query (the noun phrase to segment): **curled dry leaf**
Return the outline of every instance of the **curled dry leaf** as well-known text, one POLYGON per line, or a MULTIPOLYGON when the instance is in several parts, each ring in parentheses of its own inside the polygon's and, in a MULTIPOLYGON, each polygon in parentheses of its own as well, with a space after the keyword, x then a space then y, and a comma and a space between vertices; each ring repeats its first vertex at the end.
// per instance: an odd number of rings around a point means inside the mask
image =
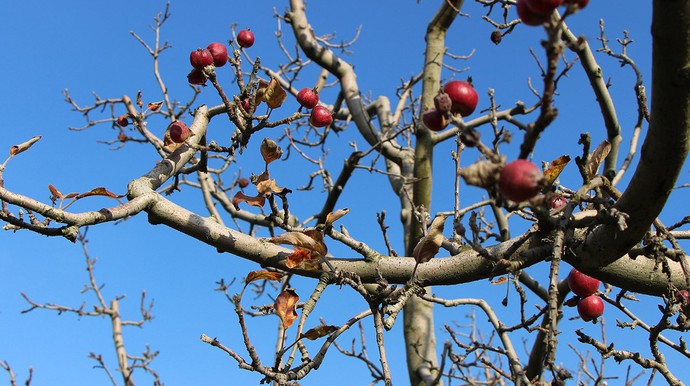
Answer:
POLYGON ((163 103, 163 101, 158 101, 160 102, 152 102, 147 104, 147 109, 153 112, 159 110, 163 103))
POLYGON ((325 222, 325 226, 329 226, 336 221, 347 214, 351 210, 348 208, 343 208, 345 209, 341 209, 334 211, 336 212, 330 212, 327 216, 325 222))
POLYGON ((265 197, 260 195, 258 196, 252 197, 245 195, 242 191, 238 191, 232 199, 232 203, 236 210, 239 210, 239 204, 245 201, 248 205, 259 207, 263 207, 265 203, 265 197))
POLYGON ((111 198, 119 199, 120 198, 125 197, 125 195, 118 195, 114 193, 107 190, 106 188, 102 187, 97 187, 88 192, 83 193, 76 196, 76 199, 79 199, 84 198, 90 196, 103 196, 111 198))
POLYGON ((274 306, 276 315, 281 319, 282 326, 286 329, 291 326, 298 315, 296 311, 296 307, 299 297, 293 289, 288 288, 283 291, 276 299, 274 306))
POLYGON ((293 246, 294 252, 286 257, 285 266, 290 269, 294 269, 297 268, 310 271, 318 271, 321 267, 320 255, 316 252, 311 250, 305 249, 295 246, 293 246))
POLYGON ((460 174, 464 181, 469 185, 487 188, 497 185, 497 179, 500 173, 500 169, 502 165, 489 161, 484 160, 475 163, 461 170, 460 174))
POLYGON ((17 145, 12 146, 9 151, 10 157, 14 156, 29 149, 35 143, 43 137, 41 136, 35 136, 30 139, 29 140, 17 145))
POLYGON ((544 173, 545 183, 546 185, 550 185, 554 183, 565 167, 571 159, 568 155, 562 155, 556 159, 551 162, 548 168, 544 173))
POLYGON ((270 238, 269 242, 276 244, 286 244, 316 252, 321 256, 325 256, 327 252, 327 248, 324 242, 322 233, 315 230, 308 230, 303 232, 286 232, 281 235, 270 238))
POLYGON ((413 250, 413 256, 418 264, 427 262, 433 258, 439 252, 441 244, 445 239, 443 235, 444 225, 447 216, 437 216, 433 221, 426 236, 422 238, 413 250))
POLYGON ((272 162, 278 159, 282 156, 283 152, 282 148, 274 141, 268 138, 264 138, 260 147, 260 151, 262 156, 264 160, 267 165, 272 162))
POLYGON ((51 184, 50 183, 48 187, 53 197, 60 199, 64 199, 65 197, 56 187, 51 184))
POLYGON ((262 280, 270 280, 277 281, 281 279, 284 275, 280 273, 263 270, 253 271, 249 273, 245 279, 245 286, 255 281, 262 280))
POLYGON ((607 157, 611 150, 611 144, 605 139, 590 155, 587 162, 586 166, 586 170, 589 178, 593 178, 597 173, 600 166, 603 160, 607 157))
POLYGON ((267 197, 273 194, 284 195, 291 192, 291 190, 287 188, 279 187, 276 183, 274 179, 270 179, 268 180, 262 181, 256 184, 258 194, 263 197, 267 197))
POLYGON ((498 285, 506 283, 508 280, 506 276, 502 276, 497 279, 493 281, 491 281, 491 284, 496 285, 498 285))
POLYGON ((269 108, 274 109, 280 107, 284 102, 286 100, 287 94, 286 92, 275 78, 271 78, 270 82, 266 83, 264 82, 260 83, 259 89, 257 90, 256 97, 256 105, 258 105, 260 101, 265 101, 269 108))
POLYGON ((309 330, 301 335, 300 338, 305 338, 311 340, 315 340, 322 337, 326 336, 338 330, 339 328, 338 326, 328 325, 323 325, 323 324, 309 330))

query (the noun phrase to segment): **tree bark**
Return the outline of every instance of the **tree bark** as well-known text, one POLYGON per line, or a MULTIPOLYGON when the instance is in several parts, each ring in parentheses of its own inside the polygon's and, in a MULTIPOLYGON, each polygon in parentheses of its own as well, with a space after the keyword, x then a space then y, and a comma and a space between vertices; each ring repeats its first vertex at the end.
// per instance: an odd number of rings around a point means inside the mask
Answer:
POLYGON ((575 250, 577 265, 592 272, 610 264, 625 255, 630 248, 640 242, 665 205, 686 159, 690 143, 690 0, 655 0, 653 6, 652 29, 652 90, 650 127, 642 147, 639 163, 628 187, 615 205, 616 209, 629 215, 626 230, 619 230, 615 224, 602 225, 589 235, 584 243, 575 250))

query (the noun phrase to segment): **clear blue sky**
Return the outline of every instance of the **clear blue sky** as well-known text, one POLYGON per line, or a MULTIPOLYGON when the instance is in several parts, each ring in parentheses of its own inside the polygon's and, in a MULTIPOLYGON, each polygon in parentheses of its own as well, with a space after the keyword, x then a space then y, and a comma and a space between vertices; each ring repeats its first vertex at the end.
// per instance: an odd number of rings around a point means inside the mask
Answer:
MULTIPOLYGON (((149 170, 158 159, 148 146, 131 145, 116 152, 95 141, 114 138, 109 124, 76 133, 66 129, 84 125, 84 119, 62 100, 65 87, 80 104, 92 103, 92 91, 104 99, 143 91, 146 101, 162 99, 153 77, 150 57, 129 33, 131 29, 150 42, 152 17, 164 9, 164 1, 0 2, 0 48, 4 54, 0 66, 4 78, 0 101, 3 131, 0 150, 39 134, 44 137, 31 151, 12 160, 4 174, 6 188, 48 202, 48 183, 66 192, 82 192, 101 185, 121 195, 128 181, 149 170)), ((237 369, 235 362, 222 352, 200 342, 200 333, 214 336, 246 357, 231 304, 213 288, 220 278, 239 280, 257 266, 210 248, 165 227, 149 225, 143 215, 117 225, 105 224, 89 229, 89 251, 97 258, 96 275, 108 297, 127 294, 122 303, 124 317, 138 319, 139 292, 144 288, 155 301, 153 323, 124 331, 129 353, 139 354, 147 344, 162 352, 152 365, 167 385, 257 384, 260 376, 237 369)), ((0 360, 9 361, 21 382, 30 366, 34 368, 34 385, 107 385, 105 373, 86 357, 91 352, 102 353, 113 371, 116 365, 108 320, 61 315, 40 310, 20 315, 27 306, 18 293, 24 290, 33 300, 75 306, 95 300, 79 293, 87 279, 81 247, 62 239, 50 239, 27 232, 1 232, 0 243, 0 360)), ((439 2, 355 1, 337 7, 331 2, 309 2, 309 21, 319 34, 338 33, 338 40, 349 41, 361 25, 361 36, 346 59, 355 65, 361 92, 370 96, 387 95, 395 104, 395 88, 422 69, 425 28, 439 2)), ((170 19, 162 30, 162 38, 173 45, 161 58, 161 72, 173 97, 183 101, 191 95, 186 79, 189 51, 212 42, 231 39, 230 24, 253 29, 257 43, 247 52, 272 66, 285 62, 276 44, 273 8, 282 14, 288 2, 232 1, 202 7, 191 2, 172 2, 170 19)), ((492 29, 481 17, 480 7, 469 0, 463 10, 473 16, 458 18, 449 33, 448 45, 452 54, 463 55, 477 49, 471 60, 451 62, 454 67, 468 69, 480 94, 480 109, 488 106, 486 90, 495 88, 497 101, 505 108, 520 100, 533 104, 535 98, 526 85, 528 76, 537 82, 540 74, 528 50, 531 46, 543 58, 539 42, 544 36, 542 29, 520 26, 497 47, 488 40, 492 29)), ((578 155, 577 139, 582 131, 592 132, 593 144, 604 139, 603 125, 581 69, 577 67, 560 84, 562 94, 556 102, 561 114, 538 145, 534 160, 551 160, 562 154, 578 155)), ((650 91, 650 3, 622 6, 620 2, 595 1, 569 22, 573 32, 588 37, 595 48, 600 18, 604 18, 611 41, 627 28, 635 42, 628 50, 643 71, 650 91)), ((376 212, 386 208, 395 249, 403 251, 395 201, 383 177, 360 170, 338 206, 354 208, 343 221, 354 236, 383 251, 383 241, 376 227, 376 212)), ((368 383, 368 372, 360 363, 332 352, 320 370, 308 377, 304 384, 360 385, 368 383)), ((619 68, 613 59, 599 56, 606 77, 612 76, 612 91, 625 134, 630 132, 635 119, 632 71, 619 68)), ((330 288, 314 314, 310 326, 322 315, 329 324, 340 324, 367 306, 344 289, 330 288)), ((506 287, 480 283, 437 290, 449 298, 491 292, 490 302, 510 321, 516 316, 499 305, 506 287)), ((265 362, 271 362, 277 318, 250 319, 250 327, 265 362)), ((397 385, 406 383, 400 325, 385 337, 397 385)), ((303 219, 321 209, 312 203, 324 197, 319 185, 313 192, 293 192, 290 209, 303 219)), ((293 188, 307 184, 306 177, 289 173, 297 167, 306 167, 294 158, 270 166, 280 184, 293 188)), ((328 163, 335 175, 351 150, 346 141, 356 138, 352 126, 339 141, 328 141, 328 163)), ((448 179, 436 178, 433 211, 451 209, 452 186, 448 179)), ((261 171, 256 142, 232 168, 246 175, 261 171)), ((469 309, 439 310, 437 317, 438 340, 443 343, 442 325, 453 320, 466 325, 469 309)), ((680 205, 686 193, 677 191, 663 219, 671 224, 687 214, 680 205)), ((441 176, 449 176, 451 141, 437 149, 436 164, 441 176)), ((173 199, 203 213, 196 192, 188 188, 173 199)), ((561 339, 577 327, 599 337, 599 326, 564 320, 561 339)), ((83 211, 113 205, 110 200, 92 199, 74 205, 72 210, 83 211)), ((612 310, 606 315, 608 339, 616 337, 615 320, 624 316, 612 310)), ((316 282, 296 279, 297 291, 305 300, 316 282)), ((227 141, 227 123, 213 124, 210 135, 227 141)), ((219 104, 218 96, 208 87, 197 103, 219 104)), ((563 181, 577 182, 577 172, 572 164, 563 174, 563 181)), ((467 188, 466 204, 482 195, 478 189, 467 188)), ((317 72, 303 73, 303 87, 312 85, 317 72)), ((608 361, 607 369, 621 376, 626 368, 608 361)), ((639 308, 643 312, 655 313, 656 299, 639 308)), ((149 128, 162 136, 164 123, 151 122, 149 128)), ((329 242, 332 253, 354 254, 329 242)), ((568 348, 562 347, 563 361, 575 361, 568 348)), ((368 338, 370 356, 376 357, 374 336, 368 338)), ((220 75, 231 89, 231 75, 228 68, 220 75)), ((642 346, 619 347, 644 350, 644 336, 625 332, 642 340, 642 346)), ((355 330, 341 341, 346 347, 357 334, 355 330)), ((521 134, 507 154, 514 158, 521 134)), ((336 95, 325 91, 323 98, 332 104, 336 95)), ((469 164, 476 155, 468 151, 462 159, 469 164)), ((141 372, 136 378, 141 385, 150 382, 141 372)), ((542 268, 532 272, 543 281, 546 277, 542 268)), ((277 140, 280 129, 264 134, 277 140)), ((566 309, 566 317, 576 316, 574 309, 566 309)), ((678 183, 687 183, 687 169, 678 183)), ((296 107, 292 101, 284 107, 290 111, 296 107)), ((636 340, 618 338, 623 345, 636 340)), ((0 384, 8 378, 0 372, 0 384)), ((266 298, 253 304, 271 303, 266 298)), ((513 292, 511 304, 519 303, 513 292)), ((627 134, 622 147, 630 143, 627 134)), ((575 362, 563 362, 572 369, 575 362)), ((237 283, 230 292, 240 291, 237 283)), ((358 138, 360 149, 367 148, 358 138)))

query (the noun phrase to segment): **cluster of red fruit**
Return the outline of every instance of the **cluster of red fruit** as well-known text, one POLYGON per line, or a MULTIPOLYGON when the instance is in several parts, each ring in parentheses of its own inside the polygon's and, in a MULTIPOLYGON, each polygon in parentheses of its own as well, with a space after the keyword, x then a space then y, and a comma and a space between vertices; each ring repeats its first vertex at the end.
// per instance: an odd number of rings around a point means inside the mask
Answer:
POLYGON ((459 114, 463 117, 470 115, 476 109, 478 102, 478 94, 470 82, 464 81, 452 81, 445 84, 434 99, 435 108, 428 110, 423 114, 422 119, 425 125, 429 130, 436 131, 442 131, 448 124, 448 114, 459 114))
POLYGON ((584 321, 591 321, 602 315, 604 311, 604 302, 599 296, 595 294, 598 290, 600 284, 599 280, 591 277, 573 268, 567 277, 567 282, 572 292, 576 294, 577 307, 578 313, 584 321))
MULTIPOLYGON (((193 68, 187 77, 190 84, 204 85, 206 81, 206 76, 203 71, 205 67, 212 65, 216 67, 223 67, 228 61, 228 49, 223 43, 213 42, 205 49, 200 48, 190 53, 190 62, 193 68)), ((237 36, 237 42, 241 47, 246 48, 250 47, 254 44, 255 38, 253 33, 248 28, 239 32, 237 36)))
POLYGON ((516 8, 519 17, 524 24, 532 26, 537 26, 545 23, 556 8, 562 5, 570 5, 575 6, 580 9, 584 8, 589 2, 589 0, 517 0, 516 8))
POLYGON ((313 88, 302 88, 297 95, 297 100, 300 105, 308 109, 312 109, 309 120, 310 124, 315 127, 325 127, 332 123, 333 118, 329 109, 318 104, 319 100, 319 95, 313 88))

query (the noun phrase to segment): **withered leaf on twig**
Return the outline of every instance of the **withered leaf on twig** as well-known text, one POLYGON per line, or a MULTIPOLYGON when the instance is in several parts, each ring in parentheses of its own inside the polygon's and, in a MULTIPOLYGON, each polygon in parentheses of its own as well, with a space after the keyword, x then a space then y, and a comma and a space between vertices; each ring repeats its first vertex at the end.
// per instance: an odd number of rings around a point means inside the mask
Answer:
POLYGON ((152 102, 147 104, 147 108, 151 111, 154 112, 158 110, 162 106, 163 102, 164 101, 161 101, 157 102, 152 102))
POLYGON ((258 207, 263 207, 265 203, 265 197, 260 195, 251 197, 246 195, 242 192, 238 191, 232 199, 232 203, 236 210, 239 210, 239 203, 245 202, 250 205, 258 207))
POLYGON ((475 163, 461 170, 459 175, 462 177, 466 184, 486 188, 496 185, 497 177, 500 173, 499 170, 502 166, 500 164, 484 160, 475 163))
POLYGON ((267 165, 272 162, 278 159, 282 156, 283 152, 282 148, 274 141, 268 138, 264 138, 260 147, 260 151, 263 158, 266 164, 267 165))
POLYGON ((608 155, 611 149, 611 144, 605 139, 590 155, 587 162, 586 167, 586 171, 589 178, 593 178, 597 173, 600 166, 602 162, 608 155))
POLYGON ((350 209, 348 208, 343 208, 345 209, 340 209, 333 212, 328 213, 328 214, 325 221, 325 225, 328 226, 332 225, 332 223, 349 213, 350 209))
POLYGON ((281 319, 282 326, 286 329, 291 326, 298 315, 296 311, 296 307, 299 297, 293 289, 288 288, 283 291, 276 299, 274 306, 276 315, 281 319))
POLYGON ((9 151, 10 157, 12 157, 18 154, 27 150, 34 144, 43 137, 41 136, 35 136, 30 139, 20 144, 12 146, 9 151))
POLYGON ((287 232, 281 235, 270 238, 269 242, 277 244, 287 244, 293 246, 294 252, 286 257, 286 268, 301 268, 307 270, 316 270, 320 269, 321 258, 325 258, 327 251, 327 247, 324 242, 323 235, 320 231, 312 229, 301 232, 287 232))
POLYGON ((111 198, 119 199, 120 198, 125 197, 125 195, 118 195, 114 193, 107 190, 106 188, 102 187, 97 187, 88 192, 83 193, 76 196, 76 199, 79 199, 84 198, 90 196, 103 196, 111 198))
POLYGON ((270 82, 261 82, 256 94, 256 105, 258 105, 261 101, 265 101, 269 108, 274 109, 280 107, 284 102, 286 100, 287 94, 286 92, 275 78, 271 78, 270 82))
POLYGON ((249 273, 245 279, 245 286, 255 281, 262 280, 268 280, 277 281, 281 279, 284 275, 280 273, 263 270, 253 271, 249 273))
POLYGON ((562 155, 556 159, 551 162, 547 170, 544 172, 545 182, 546 185, 550 185, 554 183, 565 167, 569 162, 571 158, 567 155, 562 155))
POLYGON ((301 335, 300 338, 305 338, 311 340, 315 340, 322 337, 326 336, 338 330, 339 326, 327 325, 322 324, 309 330, 301 335))
POLYGON ((426 236, 422 238, 413 250, 413 254, 415 261, 419 264, 427 262, 433 258, 439 252, 441 244, 445 239, 443 235, 444 225, 447 216, 437 216, 433 221, 426 236))

